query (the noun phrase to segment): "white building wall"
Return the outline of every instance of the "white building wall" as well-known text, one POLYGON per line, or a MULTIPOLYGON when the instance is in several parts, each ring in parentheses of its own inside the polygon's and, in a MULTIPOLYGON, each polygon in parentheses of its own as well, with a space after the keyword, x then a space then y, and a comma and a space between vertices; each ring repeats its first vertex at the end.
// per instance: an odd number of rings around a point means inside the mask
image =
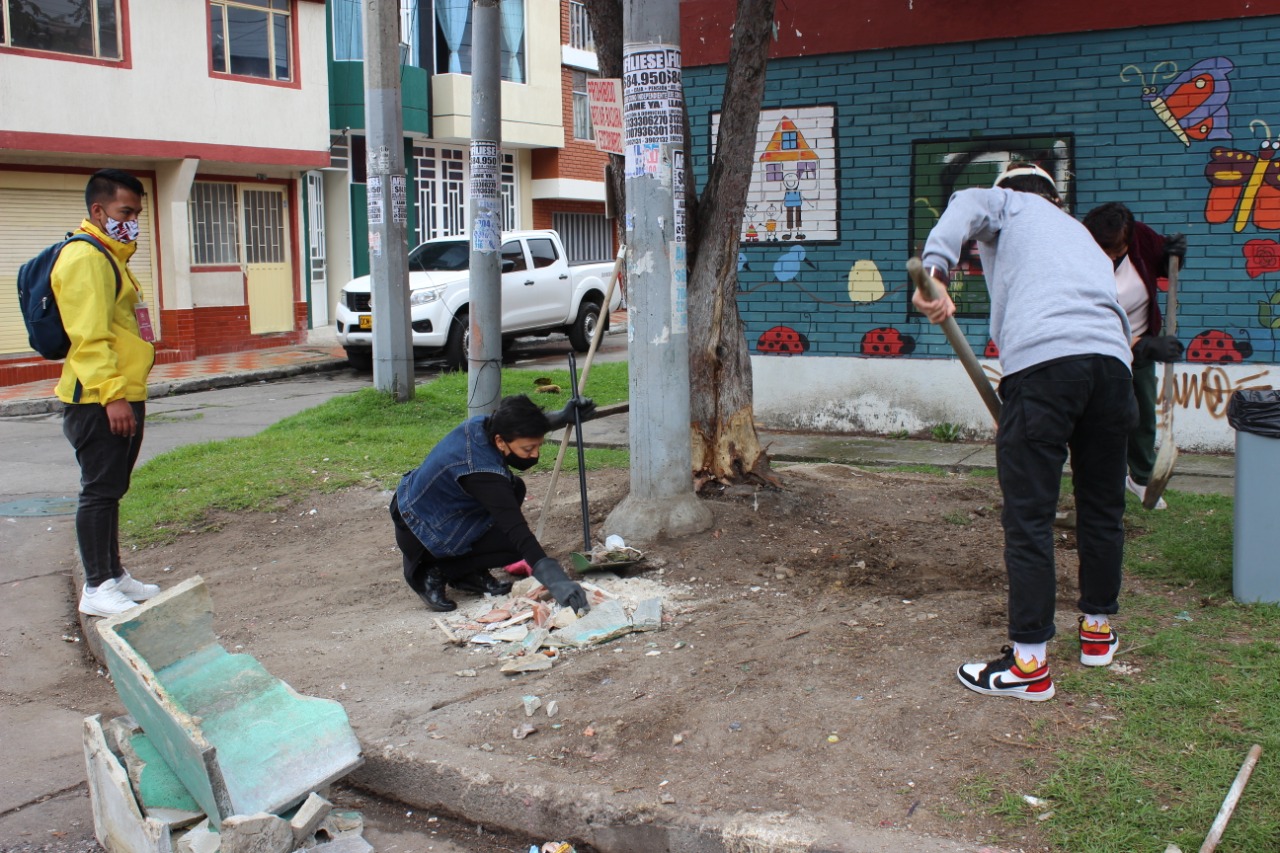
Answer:
MULTIPOLYGON (((757 422, 767 428, 888 434, 903 430, 915 433, 946 422, 962 427, 967 439, 994 439, 993 420, 958 359, 901 359, 752 356, 754 410, 757 422)), ((1180 450, 1221 453, 1234 450, 1235 432, 1227 422, 1226 411, 1232 392, 1247 388, 1270 388, 1280 382, 1271 365, 1217 365, 1181 363, 1175 365, 1175 392, 1174 436, 1180 450)), ((997 362, 982 360, 986 373, 998 379, 999 371, 997 362)), ((1164 373, 1158 364, 1158 378, 1164 373)))
MULTIPOLYGON (((216 78, 209 74, 207 4, 185 0, 130 0, 128 18, 131 68, 9 53, 0 55, 0 77, 3 81, 3 129, 10 132, 52 134, 108 140, 126 139, 289 150, 326 150, 328 143, 328 93, 324 3, 302 2, 295 3, 297 58, 294 70, 298 87, 216 78)), ((236 160, 233 150, 225 155, 203 159, 236 160)))

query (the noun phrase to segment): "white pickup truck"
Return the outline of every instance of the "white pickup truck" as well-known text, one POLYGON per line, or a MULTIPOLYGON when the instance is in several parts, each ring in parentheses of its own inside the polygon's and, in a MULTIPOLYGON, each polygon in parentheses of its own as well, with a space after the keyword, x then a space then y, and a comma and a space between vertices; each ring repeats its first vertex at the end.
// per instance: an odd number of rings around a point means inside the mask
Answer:
MULTIPOLYGON (((502 277, 502 332, 504 345, 514 338, 564 332, 577 352, 587 352, 597 323, 608 323, 608 311, 601 312, 613 262, 569 265, 558 233, 551 230, 505 232, 501 249, 502 277)), ((408 258, 412 343, 415 359, 442 355, 449 370, 462 369, 466 364, 469 342, 469 278, 470 242, 465 236, 432 239, 412 249, 408 258)), ((372 327, 377 306, 372 305, 369 275, 350 280, 342 289, 336 313, 337 337, 353 367, 366 370, 372 365, 372 327)), ((616 286, 608 310, 616 310, 622 297, 616 286)))

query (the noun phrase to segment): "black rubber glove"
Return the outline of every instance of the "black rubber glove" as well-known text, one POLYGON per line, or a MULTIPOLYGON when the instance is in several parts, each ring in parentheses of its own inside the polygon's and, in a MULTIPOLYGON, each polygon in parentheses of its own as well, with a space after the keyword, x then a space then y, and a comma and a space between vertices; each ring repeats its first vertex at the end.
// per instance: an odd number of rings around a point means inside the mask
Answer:
POLYGON ((1185 258, 1187 244, 1185 235, 1180 232, 1164 236, 1164 246, 1163 250, 1166 257, 1177 257, 1181 266, 1185 258))
POLYGON ((585 590, 576 582, 570 579, 557 560, 547 557, 533 565, 533 575, 552 595, 559 604, 571 608, 575 611, 588 612, 590 608, 585 590))
POLYGON ((1159 336, 1144 336, 1132 347, 1135 358, 1146 361, 1173 362, 1180 358, 1184 350, 1184 345, 1175 337, 1168 335, 1159 336))
POLYGON ((551 430, 560 429, 574 423, 574 409, 577 408, 580 417, 583 422, 588 421, 596 409, 596 405, 592 399, 574 396, 562 410, 548 415, 548 421, 551 430))

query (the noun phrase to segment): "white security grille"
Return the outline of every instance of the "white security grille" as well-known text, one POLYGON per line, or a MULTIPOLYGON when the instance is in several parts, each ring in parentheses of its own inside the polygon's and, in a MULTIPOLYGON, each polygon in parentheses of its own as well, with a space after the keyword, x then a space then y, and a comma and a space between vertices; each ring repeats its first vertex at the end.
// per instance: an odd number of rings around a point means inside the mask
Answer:
POLYGON ((570 46, 584 51, 595 52, 594 40, 585 4, 574 0, 569 4, 570 16, 570 46))
POLYGON ((245 189, 243 193, 245 252, 247 264, 282 264, 286 262, 283 203, 285 194, 275 190, 253 190, 245 189))
POLYGON ((193 184, 189 204, 189 215, 192 264, 196 266, 239 264, 236 185, 227 183, 197 182, 193 184))

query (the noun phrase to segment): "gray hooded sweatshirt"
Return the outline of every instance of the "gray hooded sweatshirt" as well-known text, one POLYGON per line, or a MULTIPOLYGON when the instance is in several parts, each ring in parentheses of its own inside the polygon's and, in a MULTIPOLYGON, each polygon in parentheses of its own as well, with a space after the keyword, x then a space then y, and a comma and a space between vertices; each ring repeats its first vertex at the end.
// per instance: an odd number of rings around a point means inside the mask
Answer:
POLYGON ((976 239, 991 301, 990 330, 1005 376, 1062 357, 1096 354, 1113 357, 1131 366, 1130 329, 1124 310, 1118 303, 1113 265, 1084 226, 1047 199, 1035 194, 1000 188, 972 188, 955 193, 927 240, 922 255, 922 264, 950 270, 956 263, 967 240, 976 239))

